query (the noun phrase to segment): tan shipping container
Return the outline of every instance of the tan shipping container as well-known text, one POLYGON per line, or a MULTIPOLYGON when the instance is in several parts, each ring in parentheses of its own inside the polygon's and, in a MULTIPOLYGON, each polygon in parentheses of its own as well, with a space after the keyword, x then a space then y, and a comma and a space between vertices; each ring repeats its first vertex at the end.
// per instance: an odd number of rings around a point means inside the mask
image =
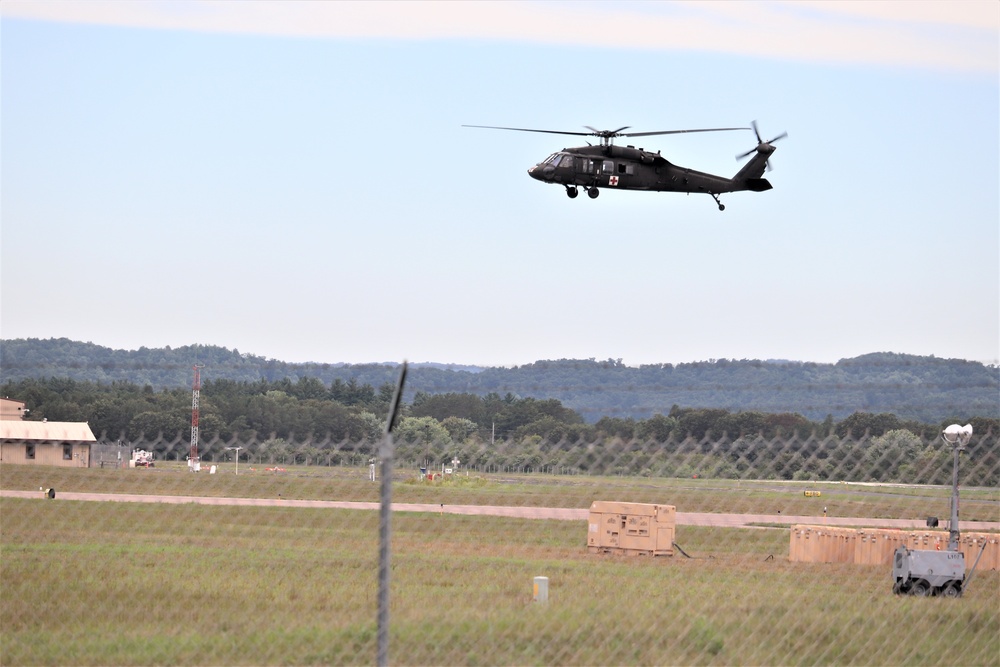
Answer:
MULTIPOLYGON (((911 531, 896 529, 863 529, 831 528, 824 526, 794 525, 790 530, 789 558, 790 562, 843 562, 864 565, 891 565, 893 552, 901 545, 916 550, 946 550, 949 537, 948 531, 911 531)), ((971 570, 979 557, 978 570, 1000 570, 1000 534, 967 532, 961 535, 959 549, 965 556, 967 572, 971 570)))
POLYGON ((605 501, 593 501, 589 512, 587 546, 590 553, 620 553, 630 555, 673 555, 673 546, 676 522, 676 506, 605 501))
POLYGON ((989 534, 983 533, 968 533, 961 536, 959 548, 964 553, 967 567, 970 571, 978 558, 977 570, 1000 570, 1000 534, 993 533, 989 534))
POLYGON ((857 536, 851 531, 823 526, 807 526, 799 525, 792 528, 790 547, 790 559, 794 562, 821 562, 825 563, 850 562, 853 558, 854 543, 857 536))
POLYGON ((898 547, 906 543, 907 536, 906 532, 898 529, 859 529, 853 563, 865 565, 887 565, 891 563, 892 555, 898 547))

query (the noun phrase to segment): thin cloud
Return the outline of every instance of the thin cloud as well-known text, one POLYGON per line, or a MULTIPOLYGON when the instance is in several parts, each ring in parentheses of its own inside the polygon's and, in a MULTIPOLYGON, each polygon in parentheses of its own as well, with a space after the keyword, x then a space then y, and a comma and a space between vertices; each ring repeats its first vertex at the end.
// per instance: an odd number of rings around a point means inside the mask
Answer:
POLYGON ((992 1, 938 2, 728 2, 412 2, 216 1, 193 2, 73 0, 6 0, 0 7, 2 17, 141 28, 322 38, 417 40, 493 40, 624 49, 716 52, 772 58, 834 63, 870 64, 991 73, 997 72, 1000 5, 992 1))

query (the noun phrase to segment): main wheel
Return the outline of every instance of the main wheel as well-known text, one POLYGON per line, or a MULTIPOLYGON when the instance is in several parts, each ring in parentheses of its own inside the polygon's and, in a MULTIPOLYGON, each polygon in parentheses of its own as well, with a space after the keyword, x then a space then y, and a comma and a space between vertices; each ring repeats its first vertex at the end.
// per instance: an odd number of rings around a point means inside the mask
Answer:
POLYGON ((594 187, 588 189, 588 195, 591 199, 595 199, 599 196, 600 192, 598 188, 594 187))
POLYGON ((942 588, 939 594, 944 597, 951 598, 956 598, 961 597, 962 592, 960 586, 954 583, 950 583, 942 588))
POLYGON ((567 196, 572 199, 577 197, 579 193, 577 187, 567 187, 566 192, 567 196))

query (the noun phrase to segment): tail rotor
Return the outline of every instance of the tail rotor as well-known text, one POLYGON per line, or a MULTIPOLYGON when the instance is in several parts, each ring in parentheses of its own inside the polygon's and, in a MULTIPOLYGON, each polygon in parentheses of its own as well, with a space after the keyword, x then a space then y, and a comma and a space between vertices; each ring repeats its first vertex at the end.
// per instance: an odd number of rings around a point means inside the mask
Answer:
MULTIPOLYGON (((738 161, 756 152, 769 154, 775 150, 771 144, 788 136, 787 132, 783 132, 775 137, 768 141, 764 141, 759 132, 756 120, 751 122, 752 128, 758 141, 758 145, 742 154, 735 157, 738 161)), ((772 168, 769 161, 765 163, 767 171, 770 171, 772 168)))

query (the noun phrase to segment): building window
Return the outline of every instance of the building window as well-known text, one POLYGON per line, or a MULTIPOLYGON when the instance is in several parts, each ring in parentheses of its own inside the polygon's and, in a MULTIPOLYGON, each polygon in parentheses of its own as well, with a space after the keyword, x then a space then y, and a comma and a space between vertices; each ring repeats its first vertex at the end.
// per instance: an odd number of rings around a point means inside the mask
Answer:
POLYGON ((31 460, 35 459, 35 444, 25 444, 25 455, 26 459, 31 460))
POLYGON ((72 460, 72 444, 63 444, 63 460, 72 460))

